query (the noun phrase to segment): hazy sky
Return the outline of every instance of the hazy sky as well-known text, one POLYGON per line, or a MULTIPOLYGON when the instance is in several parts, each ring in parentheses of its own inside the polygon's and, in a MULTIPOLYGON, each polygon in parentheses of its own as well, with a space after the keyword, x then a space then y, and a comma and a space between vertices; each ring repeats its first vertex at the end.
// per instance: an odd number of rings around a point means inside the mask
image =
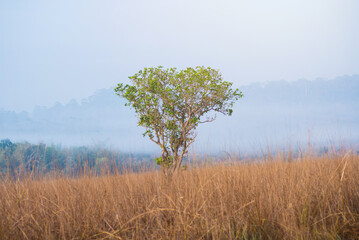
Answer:
POLYGON ((0 0, 0 107, 9 110, 30 110, 36 105, 50 106, 56 102, 65 103, 72 98, 79 100, 90 95, 97 89, 110 87, 132 75, 145 66, 184 67, 202 65, 220 69, 225 80, 234 82, 238 86, 253 82, 278 80, 282 79, 291 81, 301 78, 314 79, 319 77, 332 78, 341 75, 359 74, 359 0, 295 0, 270 1, 258 0, 238 1, 183 0, 179 1, 163 0, 126 1, 118 0, 64 0, 58 1, 22 0, 14 1, 0 0))

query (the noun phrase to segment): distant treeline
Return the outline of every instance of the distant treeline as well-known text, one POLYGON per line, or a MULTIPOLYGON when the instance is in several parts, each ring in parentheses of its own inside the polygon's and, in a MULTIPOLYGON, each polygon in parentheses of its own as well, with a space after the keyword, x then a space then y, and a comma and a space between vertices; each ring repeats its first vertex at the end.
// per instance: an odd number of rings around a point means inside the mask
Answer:
POLYGON ((0 174, 10 174, 16 176, 26 173, 36 173, 45 174, 49 172, 58 172, 70 175, 82 174, 85 170, 94 173, 113 172, 117 171, 121 172, 128 169, 135 171, 140 168, 147 167, 152 163, 150 154, 132 154, 113 151, 99 147, 85 147, 87 146, 65 148, 58 146, 51 145, 49 146, 43 143, 33 144, 27 142, 15 143, 8 139, 4 139, 0 141, 0 174))
MULTIPOLYGON (((155 155, 139 153, 129 153, 110 150, 104 147, 98 146, 91 146, 65 147, 53 145, 47 145, 43 143, 33 144, 26 142, 15 143, 8 139, 2 139, 0 142, 0 176, 9 175, 17 177, 30 174, 35 174, 35 176, 42 176, 48 173, 57 173, 64 174, 68 176, 75 176, 87 174, 100 175, 111 173, 122 173, 128 171, 139 172, 145 169, 152 169, 158 167, 155 163, 155 155)), ((333 146, 314 147, 311 149, 302 149, 298 148, 294 149, 270 149, 270 148, 251 154, 242 154, 234 152, 229 153, 225 151, 212 155, 204 153, 200 154, 191 153, 184 161, 184 165, 187 167, 193 164, 197 165, 206 164, 215 164, 221 162, 227 162, 240 161, 244 163, 263 160, 268 161, 275 160, 278 156, 287 161, 294 161, 302 158, 309 154, 313 154, 317 156, 322 156, 328 154, 337 154, 351 152, 355 153, 359 156, 359 150, 357 146, 333 146)))

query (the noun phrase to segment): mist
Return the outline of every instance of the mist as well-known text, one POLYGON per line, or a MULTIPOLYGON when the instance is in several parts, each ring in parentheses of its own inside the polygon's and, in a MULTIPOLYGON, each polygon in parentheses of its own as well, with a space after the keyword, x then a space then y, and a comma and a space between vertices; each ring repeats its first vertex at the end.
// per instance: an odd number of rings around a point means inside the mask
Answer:
POLYGON ((144 67, 154 67, 158 66, 182 68, 204 66, 220 70, 225 81, 232 82, 233 86, 242 90, 244 97, 235 104, 234 115, 230 117, 218 115, 216 121, 198 126, 198 138, 191 151, 206 152, 233 151, 255 151, 262 148, 292 147, 296 148, 309 142, 320 145, 328 145, 328 141, 345 142, 358 142, 358 117, 356 109, 358 105, 359 35, 359 4, 357 0, 279 1, 228 1, 167 1, 163 0, 105 1, 84 0, 76 1, 23 1, 0 1, 0 138, 8 138, 14 141, 44 142, 66 146, 83 145, 99 145, 131 152, 157 152, 158 147, 142 136, 144 130, 137 126, 137 119, 133 110, 124 107, 124 100, 115 95, 113 89, 119 82, 128 83, 128 78, 144 67))
POLYGON ((110 0, 106 1, 83 0, 75 1, 64 0, 60 1, 37 1, 24 0, 20 1, 0 1, 0 107, 10 111, 33 111, 35 106, 51 107, 58 102, 65 106, 72 98, 80 102, 99 89, 105 89, 115 85, 119 82, 126 82, 129 77, 144 67, 154 67, 158 66, 182 68, 200 66, 208 66, 221 71, 225 80, 233 82, 236 87, 253 83, 279 80, 294 81, 302 78, 309 79, 323 78, 332 79, 338 76, 358 74, 359 64, 359 2, 354 0, 283 1, 279 0, 267 1, 210 1, 206 0, 192 1, 166 1, 162 0, 146 1, 141 0, 129 1, 110 0))
MULTIPOLYGON (((296 149, 306 147, 308 143, 321 147, 329 147, 344 144, 357 144, 359 136, 359 115, 357 108, 359 101, 359 75, 351 75, 328 80, 324 79, 288 81, 277 81, 244 85, 239 88, 245 95, 234 105, 234 112, 232 116, 217 115, 217 119, 210 123, 201 124, 197 130, 197 138, 191 149, 193 153, 246 152, 257 152, 264 149, 289 148, 296 149)), ((40 142, 64 146, 100 146, 125 152, 140 153, 158 153, 160 149, 147 138, 142 137, 145 128, 137 126, 137 118, 133 109, 124 106, 125 100, 116 95, 113 87, 102 89, 79 102, 72 100, 63 105, 58 103, 50 107, 43 107, 37 106, 33 111, 17 113, 13 111, 0 110, 0 139, 9 138, 13 141, 28 141, 34 143, 40 142)))

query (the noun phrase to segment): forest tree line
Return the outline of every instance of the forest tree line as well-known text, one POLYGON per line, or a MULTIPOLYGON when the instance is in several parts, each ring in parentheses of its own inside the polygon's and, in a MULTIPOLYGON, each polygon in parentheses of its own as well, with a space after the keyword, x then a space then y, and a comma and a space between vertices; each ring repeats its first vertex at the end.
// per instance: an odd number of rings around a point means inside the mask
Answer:
POLYGON ((95 173, 99 173, 105 170, 112 172, 117 171, 123 172, 124 168, 134 170, 138 169, 141 166, 148 166, 151 156, 147 154, 135 154, 123 153, 106 149, 101 147, 92 147, 84 146, 64 148, 64 147, 52 145, 47 145, 43 143, 33 144, 27 142, 15 143, 8 139, 2 139, 0 142, 0 174, 7 174, 18 175, 21 173, 28 173, 33 172, 45 174, 53 171, 71 175, 82 173, 87 170, 95 173))

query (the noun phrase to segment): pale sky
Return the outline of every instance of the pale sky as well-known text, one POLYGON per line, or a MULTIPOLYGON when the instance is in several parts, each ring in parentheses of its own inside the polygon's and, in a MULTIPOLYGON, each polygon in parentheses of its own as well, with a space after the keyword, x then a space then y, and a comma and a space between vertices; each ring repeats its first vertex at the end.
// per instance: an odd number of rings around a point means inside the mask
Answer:
POLYGON ((37 105, 50 106, 57 102, 64 104, 73 98, 79 100, 87 97, 98 89, 110 87, 122 82, 142 68, 161 65, 167 67, 208 66, 221 70, 224 80, 234 82, 236 86, 257 82, 271 81, 284 79, 290 81, 299 79, 332 78, 346 74, 350 75, 359 73, 359 0, 273 0, 269 1, 261 0, 234 1, 226 0, 183 0, 179 1, 161 0, 126 1, 122 0, 63 0, 59 1, 37 0, 0 1, 0 108, 17 111, 31 110, 37 105))

